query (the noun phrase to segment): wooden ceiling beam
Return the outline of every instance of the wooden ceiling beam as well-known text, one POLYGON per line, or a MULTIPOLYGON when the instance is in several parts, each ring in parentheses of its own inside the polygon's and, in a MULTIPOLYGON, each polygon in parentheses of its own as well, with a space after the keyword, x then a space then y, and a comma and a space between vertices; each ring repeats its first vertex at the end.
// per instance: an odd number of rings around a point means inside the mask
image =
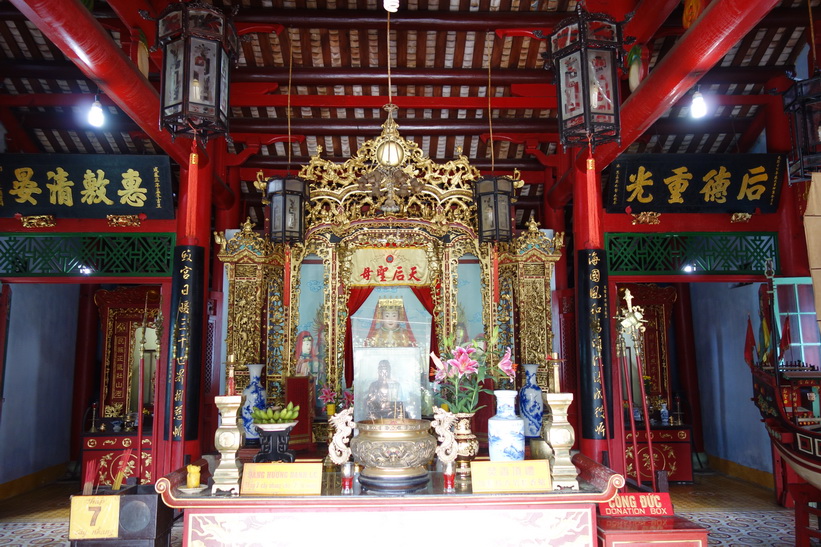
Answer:
MULTIPOLYGON (((387 81, 387 68, 342 68, 336 67, 314 68, 301 68, 295 67, 292 72, 292 85, 326 85, 330 79, 346 84, 371 85, 385 85, 387 81)), ((392 67, 391 80, 393 85, 487 85, 487 70, 400 68, 392 67)), ((72 62, 60 61, 33 61, 19 62, 0 60, 0 74, 13 74, 19 78, 86 80, 92 88, 93 84, 72 62)), ((779 65, 772 67, 715 67, 704 74, 700 81, 701 85, 720 85, 733 84, 742 81, 748 84, 764 84, 775 77, 795 72, 795 65, 779 65)), ((493 69, 494 86, 540 83, 552 84, 552 71, 537 69, 493 69)), ((265 83, 286 84, 288 80, 288 68, 240 67, 232 70, 232 83, 248 83, 261 84, 265 83)), ((155 87, 159 85, 158 75, 152 75, 151 80, 155 87)))
MULTIPOLYGON (((401 10, 391 15, 390 25, 392 30, 402 31, 409 30, 466 32, 470 31, 483 32, 493 31, 500 28, 516 28, 523 29, 538 28, 550 30, 559 22, 568 17, 573 12, 554 12, 538 11, 516 12, 490 11, 453 11, 401 10)), ((244 8, 233 18, 239 32, 247 25, 275 22, 287 28, 302 29, 339 29, 350 30, 385 29, 387 20, 385 10, 307 9, 280 9, 272 13, 271 8, 244 8)))
MULTIPOLYGON (((354 134, 369 138, 381 134, 381 118, 372 120, 350 117, 329 119, 291 119, 290 128, 292 134, 323 136, 345 136, 354 134)), ((714 118, 697 120, 686 118, 661 118, 647 129, 646 134, 676 134, 681 135, 711 133, 728 134, 744 133, 752 122, 752 117, 732 119, 714 118)), ((445 118, 430 119, 412 118, 398 118, 399 134, 405 137, 435 135, 485 135, 488 131, 487 121, 483 119, 467 119, 445 118)), ((517 118, 503 118, 493 120, 494 134, 558 134, 556 118, 533 119, 517 118)), ((288 123, 286 119, 250 118, 231 118, 230 123, 231 133, 258 134, 288 134, 288 123)), ((25 121, 26 127, 48 130, 79 130, 72 116, 56 116, 52 113, 36 112, 27 112, 25 121)), ((132 133, 141 130, 138 125, 125 116, 110 115, 107 119, 106 127, 99 130, 83 127, 82 130, 117 133, 132 133)))
POLYGON ((189 149, 180 141, 175 141, 168 132, 160 130, 157 121, 159 117, 160 103, 159 95, 103 28, 79 2, 62 2, 58 0, 10 0, 65 56, 80 68, 85 77, 92 79, 131 119, 140 123, 142 129, 170 156, 179 163, 187 164, 189 149))
MULTIPOLYGON (((551 27, 568 16, 573 12, 523 12, 515 14, 502 12, 430 11, 415 11, 405 10, 391 16, 391 27, 395 30, 463 30, 485 31, 501 28, 514 28, 551 27)), ((234 19, 238 26, 275 23, 291 28, 348 29, 383 29, 386 25, 385 14, 381 8, 377 10, 339 10, 278 8, 274 13, 270 8, 242 8, 234 19)), ((784 27, 805 25, 807 21, 806 6, 795 8, 774 8, 754 28, 784 27)), ((7 4, 0 4, 0 19, 18 21, 26 19, 19 10, 7 4)), ((661 28, 681 29, 683 7, 674 9, 661 28)), ((115 12, 105 4, 98 3, 92 13, 98 19, 119 19, 115 12)), ((160 11, 169 2, 162 2, 156 11, 160 11)), ((644 0, 655 6, 659 0, 644 0)))

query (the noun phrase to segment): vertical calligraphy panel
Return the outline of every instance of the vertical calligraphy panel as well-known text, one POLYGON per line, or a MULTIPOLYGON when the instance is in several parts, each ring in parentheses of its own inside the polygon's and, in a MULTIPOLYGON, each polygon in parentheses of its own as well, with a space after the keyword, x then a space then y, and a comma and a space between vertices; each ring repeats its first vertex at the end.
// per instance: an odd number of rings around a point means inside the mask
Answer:
MULTIPOLYGON (((608 299, 607 295, 608 279, 605 252, 601 249, 586 249, 577 251, 577 332, 578 336, 580 389, 581 435, 583 439, 599 440, 607 438, 605 431, 605 395, 604 388, 611 388, 602 381, 599 365, 599 358, 603 359, 600 368, 604 371, 605 379, 609 378, 611 363, 609 345, 608 299)), ((612 406, 612 397, 608 390, 607 399, 608 407, 612 406)), ((608 408, 608 416, 612 416, 612 408, 608 408)))
POLYGON ((196 246, 176 246, 174 256, 171 313, 170 323, 171 329, 171 369, 173 373, 171 380, 173 386, 167 399, 171 417, 171 438, 175 441, 196 439, 199 409, 200 374, 202 355, 204 301, 204 248, 196 246))

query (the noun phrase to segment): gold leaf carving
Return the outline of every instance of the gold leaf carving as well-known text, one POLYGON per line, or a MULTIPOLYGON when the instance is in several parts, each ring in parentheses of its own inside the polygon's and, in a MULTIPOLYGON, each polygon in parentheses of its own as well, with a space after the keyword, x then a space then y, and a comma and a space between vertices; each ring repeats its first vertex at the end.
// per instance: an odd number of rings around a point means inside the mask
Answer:
POLYGON ((56 218, 52 215, 34 215, 30 216, 21 216, 20 218, 23 228, 37 228, 52 227, 56 226, 56 218))
POLYGON ((660 224, 660 213, 654 212, 640 212, 642 213, 632 215, 633 219, 632 224, 635 225, 637 224, 654 225, 660 224))
POLYGON ((107 222, 109 227, 137 227, 141 226, 141 220, 139 215, 107 215, 107 222))

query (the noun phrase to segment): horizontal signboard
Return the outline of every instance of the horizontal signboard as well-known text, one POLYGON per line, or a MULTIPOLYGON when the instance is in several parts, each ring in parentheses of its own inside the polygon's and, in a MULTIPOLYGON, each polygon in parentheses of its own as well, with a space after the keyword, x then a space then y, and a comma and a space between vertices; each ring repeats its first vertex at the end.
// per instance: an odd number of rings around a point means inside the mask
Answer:
POLYGON ((174 219, 174 209, 169 157, 165 156, 83 154, 0 154, 0 216, 9 218, 19 214, 25 216, 52 215, 56 218, 105 218, 109 215, 142 215, 147 219, 174 219))
POLYGON ((618 158, 611 166, 608 188, 603 199, 607 213, 616 213, 628 211, 634 214, 644 212, 669 213, 772 213, 777 211, 781 184, 785 171, 785 155, 775 154, 628 154, 618 158))

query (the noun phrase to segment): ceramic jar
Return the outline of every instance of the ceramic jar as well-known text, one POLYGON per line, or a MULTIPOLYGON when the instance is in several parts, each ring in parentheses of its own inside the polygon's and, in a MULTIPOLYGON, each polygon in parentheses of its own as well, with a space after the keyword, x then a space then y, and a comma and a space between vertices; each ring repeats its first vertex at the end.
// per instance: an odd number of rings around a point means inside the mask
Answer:
POLYGON ((525 440, 524 427, 524 420, 515 413, 515 403, 517 392, 513 390, 495 390, 497 413, 488 420, 488 436, 489 456, 491 461, 516 461, 524 459, 525 440))
POLYGON ((456 421, 454 425, 454 442, 456 446, 456 474, 463 477, 470 475, 470 462, 478 455, 479 449, 479 443, 478 439, 473 431, 472 422, 475 413, 455 413, 456 421))
POLYGON ((266 406, 266 391, 262 384, 261 377, 264 364, 248 364, 249 376, 249 384, 243 391, 243 403, 241 409, 241 417, 243 429, 246 441, 246 445, 249 444, 255 445, 259 443, 259 435, 254 426, 252 414, 254 408, 264 409, 266 406))
POLYGON ((536 380, 537 376, 538 364, 524 364, 523 366, 525 373, 525 383, 519 393, 519 398, 521 414, 525 424, 525 436, 531 438, 541 437, 543 410, 543 404, 542 391, 536 380))

